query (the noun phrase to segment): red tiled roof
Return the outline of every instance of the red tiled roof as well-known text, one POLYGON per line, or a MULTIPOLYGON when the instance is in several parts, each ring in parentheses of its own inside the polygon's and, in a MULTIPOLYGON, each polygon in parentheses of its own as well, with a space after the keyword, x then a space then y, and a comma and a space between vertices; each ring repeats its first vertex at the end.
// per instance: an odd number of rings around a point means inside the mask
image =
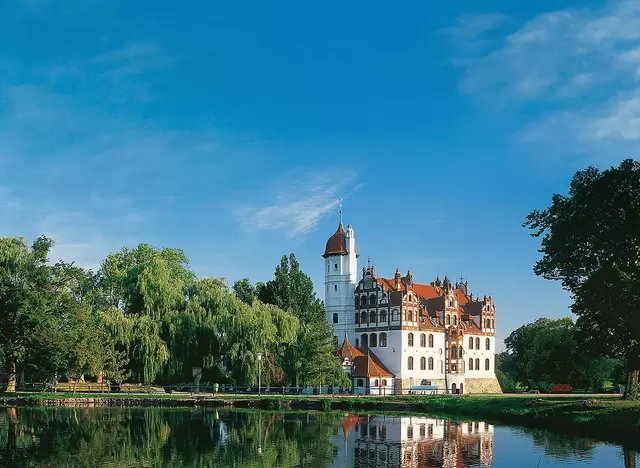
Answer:
POLYGON ((367 354, 356 357, 354 361, 352 375, 355 377, 382 377, 391 378, 394 376, 375 355, 367 348, 367 354))
POLYGON ((362 352, 349 343, 348 336, 345 332, 345 338, 341 346, 338 350, 338 355, 343 359, 348 358, 352 363, 357 357, 364 356, 362 352))

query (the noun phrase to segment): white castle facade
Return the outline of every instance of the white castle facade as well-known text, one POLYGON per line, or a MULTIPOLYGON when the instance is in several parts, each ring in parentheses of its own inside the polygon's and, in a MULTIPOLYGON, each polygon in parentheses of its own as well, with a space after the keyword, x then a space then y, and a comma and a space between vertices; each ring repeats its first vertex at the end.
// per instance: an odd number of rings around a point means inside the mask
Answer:
POLYGON ((470 293, 467 282, 454 284, 446 277, 427 284, 415 283, 410 272, 402 275, 398 269, 392 278, 378 277, 374 266, 368 265, 359 272, 354 230, 352 226, 343 227, 342 215, 337 231, 328 239, 323 256, 325 263, 325 304, 328 321, 333 326, 336 343, 342 341, 339 351, 345 370, 351 376, 354 392, 373 394, 393 394, 413 392, 501 393, 495 374, 495 306, 490 296, 475 297, 470 293))

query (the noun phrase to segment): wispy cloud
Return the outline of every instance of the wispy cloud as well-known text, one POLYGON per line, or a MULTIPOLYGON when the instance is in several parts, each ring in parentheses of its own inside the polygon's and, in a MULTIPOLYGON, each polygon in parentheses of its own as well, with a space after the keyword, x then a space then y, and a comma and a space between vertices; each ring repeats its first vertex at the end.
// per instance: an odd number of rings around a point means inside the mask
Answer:
POLYGON ((287 188, 273 189, 268 197, 269 201, 261 205, 246 205, 236 209, 235 214, 242 227, 249 232, 272 230, 283 230, 287 236, 292 238, 306 234, 315 230, 319 222, 331 212, 336 212, 340 198, 346 199, 362 186, 356 182, 356 174, 347 171, 334 169, 333 170, 310 174, 290 174, 278 183, 287 188), (341 175, 336 179, 336 173, 341 175))
MULTIPOLYGON (((570 9, 553 11, 538 15, 507 35, 492 36, 501 43, 487 53, 465 55, 460 61, 465 67, 459 89, 501 109, 521 110, 525 124, 517 136, 529 142, 561 144, 564 150, 595 153, 626 149, 625 144, 640 141, 640 0, 611 1, 599 9, 570 9)), ((485 30, 481 28, 469 28, 465 43, 485 30)), ((478 21, 482 24, 482 15, 478 21)))

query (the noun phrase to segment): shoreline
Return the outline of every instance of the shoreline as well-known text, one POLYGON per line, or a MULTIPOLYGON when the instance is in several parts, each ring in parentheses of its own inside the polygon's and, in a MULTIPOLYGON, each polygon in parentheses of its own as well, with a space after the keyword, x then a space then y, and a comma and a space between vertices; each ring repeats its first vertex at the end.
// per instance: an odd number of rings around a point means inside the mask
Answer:
POLYGON ((94 395, 18 394, 14 395, 0 394, 0 407, 27 407, 36 408, 59 407, 122 407, 213 408, 303 411, 352 411, 423 414, 440 415, 453 418, 469 418, 497 424, 543 429, 636 447, 640 447, 640 402, 627 402, 615 396, 559 396, 551 395, 519 396, 404 396, 390 397, 363 396, 357 397, 335 396, 225 395, 126 395, 108 394, 94 395))

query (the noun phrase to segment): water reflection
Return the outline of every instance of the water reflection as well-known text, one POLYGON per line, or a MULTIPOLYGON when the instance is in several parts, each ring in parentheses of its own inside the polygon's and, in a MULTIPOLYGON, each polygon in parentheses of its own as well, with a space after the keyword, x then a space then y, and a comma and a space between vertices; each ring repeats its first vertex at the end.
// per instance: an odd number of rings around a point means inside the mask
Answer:
POLYGON ((460 422, 444 419, 421 417, 402 417, 329 413, 290 413, 169 409, 88 408, 84 409, 19 409, 0 409, 0 467, 33 468, 56 467, 178 467, 210 468, 215 467, 487 467, 535 466, 539 459, 542 467, 583 465, 636 468, 636 453, 597 443, 550 433, 498 427, 482 422, 460 422))

